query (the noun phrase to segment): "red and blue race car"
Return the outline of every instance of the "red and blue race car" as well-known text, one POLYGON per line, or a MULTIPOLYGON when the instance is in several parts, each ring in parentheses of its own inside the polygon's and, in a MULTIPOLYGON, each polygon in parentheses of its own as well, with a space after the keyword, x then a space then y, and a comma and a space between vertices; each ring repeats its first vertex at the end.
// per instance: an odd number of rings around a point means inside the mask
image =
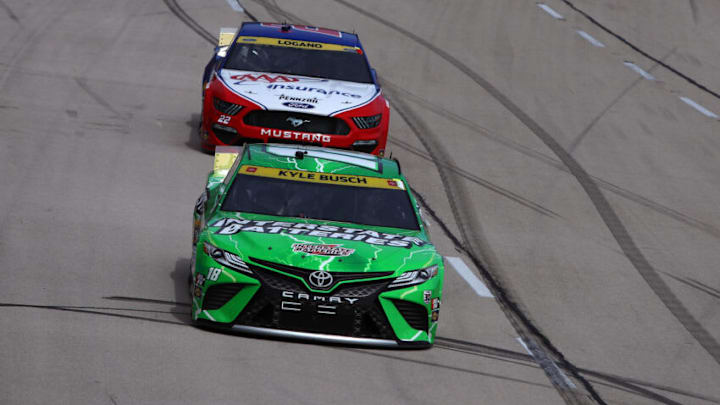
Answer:
POLYGON ((339 31, 315 27, 272 23, 246 22, 238 30, 223 29, 213 57, 206 67, 203 79, 203 105, 200 132, 203 149, 211 151, 218 145, 232 145, 253 142, 294 143, 354 150, 383 156, 385 150, 389 121, 389 105, 382 94, 375 70, 371 68, 357 35, 339 31))

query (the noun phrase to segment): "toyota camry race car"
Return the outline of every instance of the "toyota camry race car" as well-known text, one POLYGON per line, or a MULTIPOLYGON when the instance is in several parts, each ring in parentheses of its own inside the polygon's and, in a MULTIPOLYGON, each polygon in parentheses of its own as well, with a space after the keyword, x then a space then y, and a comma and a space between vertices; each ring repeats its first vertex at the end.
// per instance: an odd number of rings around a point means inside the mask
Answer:
POLYGON ((215 54, 206 67, 203 79, 203 103, 200 132, 203 149, 210 151, 217 145, 234 145, 250 142, 294 143, 356 150, 382 156, 385 150, 389 120, 389 105, 383 96, 374 70, 370 66, 357 35, 333 30, 306 26, 268 23, 246 22, 238 30, 222 28, 215 54))
POLYGON ((268 144, 252 144, 244 147, 217 147, 215 157, 215 167, 208 177, 207 187, 195 205, 191 278, 192 319, 195 324, 229 331, 327 342, 387 346, 431 346, 435 338, 442 294, 444 268, 442 258, 430 243, 416 203, 397 162, 362 153, 303 146, 268 144))

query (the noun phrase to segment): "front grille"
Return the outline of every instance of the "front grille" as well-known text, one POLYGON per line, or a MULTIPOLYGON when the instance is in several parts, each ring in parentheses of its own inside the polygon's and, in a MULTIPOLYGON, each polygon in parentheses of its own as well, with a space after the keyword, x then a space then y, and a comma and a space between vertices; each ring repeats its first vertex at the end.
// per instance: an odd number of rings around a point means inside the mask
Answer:
POLYGON ((394 339, 395 337, 391 327, 375 296, 361 304, 359 300, 355 305, 338 305, 337 313, 333 315, 321 313, 317 303, 306 303, 302 310, 297 312, 281 310, 283 303, 281 296, 273 293, 272 289, 263 286, 256 294, 240 315, 236 319, 233 323, 252 326, 317 333, 331 334, 355 337, 387 339, 394 339))
MULTIPOLYGON (((297 278, 249 263, 250 268, 261 282, 261 287, 234 322, 238 324, 270 328, 332 334, 347 336, 386 339, 394 339, 394 334, 378 300, 378 295, 391 280, 358 281, 340 285, 331 293, 313 293, 297 278)), ((252 258, 252 261, 292 274, 302 276, 313 271, 252 258)), ((347 274, 354 277, 360 275, 364 278, 377 277, 379 273, 331 273, 335 276, 347 274)))
POLYGON ((244 286, 243 284, 231 283, 224 283, 222 284, 217 284, 209 287, 204 297, 202 306, 203 310, 213 310, 221 308, 224 305, 238 293, 244 286))
POLYGON ((345 284, 340 286, 333 294, 334 295, 353 298, 358 297, 365 297, 373 295, 377 293, 388 285, 388 281, 383 281, 379 282, 364 282, 345 284))
POLYGON ((256 110, 248 113, 244 118, 244 123, 248 125, 275 129, 314 133, 338 135, 346 135, 350 132, 350 128, 344 120, 332 117, 320 116, 309 114, 280 111, 256 110))
MULTIPOLYGON (((394 272, 331 272, 334 282, 322 290, 331 291, 340 281, 357 280, 371 278, 390 276, 394 272)), ((270 268, 285 272, 302 278, 307 282, 309 275, 318 269, 307 269, 268 261, 252 257, 249 258, 254 262, 270 268)))
POLYGON ((256 266, 250 265, 253 271, 261 280, 264 284, 274 289, 299 293, 307 292, 306 288, 304 288, 299 280, 284 276, 273 271, 265 270, 256 266))
POLYGON ((424 306, 402 300, 391 300, 406 321, 412 328, 424 331, 428 331, 428 314, 426 309, 424 306))

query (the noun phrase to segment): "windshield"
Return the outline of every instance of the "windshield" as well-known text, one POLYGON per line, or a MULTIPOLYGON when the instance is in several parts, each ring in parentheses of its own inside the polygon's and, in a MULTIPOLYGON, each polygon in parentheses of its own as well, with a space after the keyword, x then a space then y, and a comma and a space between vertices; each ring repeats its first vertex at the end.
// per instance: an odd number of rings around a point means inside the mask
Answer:
POLYGON ((403 190, 316 183, 237 174, 222 205, 222 210, 300 218, 308 218, 368 225, 418 230, 419 226, 407 192, 403 190))
POLYGON ((315 77, 363 83, 373 83, 367 63, 363 55, 356 52, 321 50, 302 49, 287 47, 256 44, 236 43, 227 59, 225 68, 239 70, 286 74, 315 77))

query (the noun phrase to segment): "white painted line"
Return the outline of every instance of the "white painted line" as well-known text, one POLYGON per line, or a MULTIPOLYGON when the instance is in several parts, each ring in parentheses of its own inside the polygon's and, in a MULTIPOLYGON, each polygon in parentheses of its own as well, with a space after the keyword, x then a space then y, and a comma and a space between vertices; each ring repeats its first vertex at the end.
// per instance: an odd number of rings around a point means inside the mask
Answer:
POLYGON ((494 297, 490 291, 462 260, 461 258, 455 257, 446 257, 447 260, 461 277, 465 280, 476 293, 481 297, 487 297, 492 298, 494 297))
POLYGON ((604 44, 593 37, 589 34, 584 31, 580 30, 576 30, 576 33, 586 40, 591 44, 596 47, 604 48, 605 46, 604 44))
POLYGON ((526 351, 534 360, 550 377, 554 385, 567 389, 577 389, 577 387, 551 358, 535 343, 531 341, 532 350, 521 337, 517 337, 516 339, 523 347, 526 351))
POLYGON ((695 109, 706 116, 715 119, 720 119, 720 117, 716 114, 689 98, 681 96, 680 98, 681 100, 695 109))
POLYGON ((533 356, 532 352, 529 349, 522 338, 521 337, 517 337, 516 339, 523 347, 529 355, 533 356))
POLYGON ((231 8, 235 11, 239 13, 243 13, 244 11, 243 7, 240 5, 239 1, 235 0, 227 0, 227 2, 231 8))
POLYGON ((560 14, 553 9, 547 5, 543 3, 537 3, 537 6, 544 10, 546 12, 551 16, 556 19, 560 20, 564 20, 564 16, 560 14))
POLYGON ((631 62, 625 60, 624 65, 628 67, 634 71, 639 74, 644 78, 652 81, 656 78, 635 64, 631 62))

